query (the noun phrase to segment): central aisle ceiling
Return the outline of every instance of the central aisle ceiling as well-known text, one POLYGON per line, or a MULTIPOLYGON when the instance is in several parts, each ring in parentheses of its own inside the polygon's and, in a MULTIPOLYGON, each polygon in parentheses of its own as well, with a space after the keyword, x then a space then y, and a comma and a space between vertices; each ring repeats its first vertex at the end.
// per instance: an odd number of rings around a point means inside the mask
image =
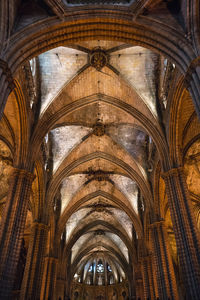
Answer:
MULTIPOLYGON (((119 281, 128 276, 130 269, 129 253, 136 254, 136 240, 142 238, 144 217, 151 204, 151 189, 148 182, 148 177, 152 170, 152 162, 155 150, 155 146, 149 133, 148 126, 144 126, 143 118, 150 121, 160 131, 157 115, 156 92, 156 82, 160 57, 151 51, 138 46, 132 46, 111 41, 97 41, 85 41, 75 44, 56 48, 42 54, 38 57, 41 83, 41 104, 40 117, 35 132, 45 132, 45 143, 51 160, 52 176, 49 185, 49 197, 54 197, 59 191, 60 213, 58 224, 58 233, 65 241, 66 257, 71 249, 71 260, 74 279, 79 280, 84 268, 93 262, 103 261, 112 266, 113 270, 119 270, 119 281)), ((34 74, 34 61, 31 61, 32 70, 34 74)))

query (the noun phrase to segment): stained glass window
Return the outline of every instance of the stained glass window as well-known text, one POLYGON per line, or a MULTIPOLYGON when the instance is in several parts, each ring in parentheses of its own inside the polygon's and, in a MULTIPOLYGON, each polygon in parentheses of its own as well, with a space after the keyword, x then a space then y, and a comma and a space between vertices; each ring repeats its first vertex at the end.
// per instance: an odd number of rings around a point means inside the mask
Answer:
POLYGON ((99 263, 97 266, 97 272, 99 273, 103 273, 104 272, 104 268, 103 264, 99 263))
POLYGON ((109 272, 112 272, 112 270, 109 264, 107 267, 107 268, 109 272))
POLYGON ((88 270, 88 272, 92 272, 93 268, 93 266, 91 264, 88 270))

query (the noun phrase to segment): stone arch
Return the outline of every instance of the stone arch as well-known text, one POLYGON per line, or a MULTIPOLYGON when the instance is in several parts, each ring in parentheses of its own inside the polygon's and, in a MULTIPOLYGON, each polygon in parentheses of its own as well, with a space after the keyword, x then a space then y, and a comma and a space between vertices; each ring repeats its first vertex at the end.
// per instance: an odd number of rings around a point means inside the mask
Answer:
POLYGON ((28 147, 29 141, 29 128, 27 108, 26 100, 23 93, 18 81, 15 81, 15 88, 8 98, 7 105, 6 104, 3 120, 7 118, 7 123, 11 131, 11 135, 13 135, 14 143, 14 166, 23 168, 26 167, 27 160, 27 156, 29 145, 28 147), (15 115, 16 120, 17 121, 13 120, 12 113, 16 114, 15 115))
POLYGON ((71 44, 79 40, 103 39, 116 40, 127 43, 140 45, 146 48, 149 48, 166 56, 176 63, 181 70, 186 70, 190 61, 190 57, 194 57, 192 49, 188 44, 187 40, 177 31, 164 24, 159 23, 155 20, 151 19, 151 23, 146 17, 139 18, 137 24, 130 20, 124 19, 123 13, 117 17, 115 15, 115 21, 107 16, 102 16, 100 12, 96 17, 80 16, 77 20, 73 20, 73 16, 68 16, 60 25, 60 20, 53 18, 40 22, 40 24, 34 24, 24 29, 22 37, 22 32, 16 32, 12 38, 10 44, 12 51, 6 54, 10 64, 14 70, 18 67, 20 63, 50 49, 69 43, 71 44), (21 54, 19 53, 22 45, 26 45, 21 54), (37 39, 40 39, 40 43, 38 48, 37 39), (177 38, 179 41, 179 45, 176 45, 177 38), (23 36, 26 37, 23 41, 23 36), (40 29, 42 25, 43 30, 40 29), (166 49, 166 43, 168 46, 166 49))
POLYGON ((128 240, 128 237, 124 235, 124 233, 120 231, 120 229, 115 228, 113 225, 108 223, 108 222, 100 220, 96 220, 84 226, 74 235, 73 236, 71 240, 66 244, 64 253, 67 257, 67 254, 71 249, 76 242, 81 236, 84 233, 98 225, 101 225, 107 228, 120 237, 121 239, 125 244, 127 248, 128 249, 132 252, 134 252, 134 250, 131 244, 130 240, 128 240))
POLYGON ((64 167, 58 174, 55 174, 55 176, 49 187, 47 198, 48 205, 50 205, 51 201, 53 198, 63 178, 70 174, 71 171, 77 166, 81 164, 86 161, 91 160, 95 158, 101 158, 112 162, 112 160, 114 164, 118 165, 126 170, 126 171, 133 180, 137 183, 141 190, 147 202, 149 202, 149 205, 151 205, 152 199, 151 201, 151 197, 147 188, 147 184, 143 177, 143 176, 131 168, 126 164, 120 160, 101 152, 96 152, 85 156, 73 162, 69 165, 64 167))
POLYGON ((120 100, 109 96, 103 95, 95 95, 95 96, 82 99, 75 101, 75 103, 66 106, 60 111, 56 115, 56 113, 48 120, 45 121, 45 124, 40 124, 40 131, 36 130, 32 138, 32 152, 29 154, 35 156, 38 152, 42 140, 48 131, 56 124, 57 120, 68 113, 69 113, 76 109, 80 109, 80 108, 96 101, 102 101, 123 110, 128 113, 136 119, 146 130, 150 135, 153 139, 157 147, 160 157, 163 169, 168 169, 170 165, 169 157, 168 152, 168 148, 165 137, 160 129, 156 128, 154 124, 140 112, 136 109, 130 105, 124 103, 120 100))
POLYGON ((126 212, 127 216, 128 215, 135 225, 139 232, 141 231, 141 225, 138 221, 137 218, 138 220, 137 216, 131 214, 130 209, 125 203, 120 201, 120 199, 119 199, 113 195, 112 196, 102 191, 98 191, 100 192, 90 194, 85 197, 82 198, 72 206, 70 210, 66 209, 66 210, 58 225, 58 235, 59 237, 63 227, 63 226, 67 221, 70 216, 75 212, 80 205, 86 202, 90 199, 93 199, 94 197, 101 196, 111 200, 112 201, 119 206, 122 210, 126 212))

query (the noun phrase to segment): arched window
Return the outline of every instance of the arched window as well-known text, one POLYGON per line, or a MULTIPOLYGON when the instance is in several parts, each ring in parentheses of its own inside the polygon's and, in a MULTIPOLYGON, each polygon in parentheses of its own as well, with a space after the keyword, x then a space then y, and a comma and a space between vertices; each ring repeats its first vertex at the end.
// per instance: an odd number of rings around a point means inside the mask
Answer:
POLYGON ((34 58, 29 61, 32 74, 33 78, 35 76, 36 70, 36 59, 34 58))
POLYGON ((93 270, 93 266, 91 264, 88 270, 88 272, 92 272, 93 270))
POLYGON ((111 265, 107 265, 107 270, 110 272, 112 272, 112 270, 110 266, 111 265))

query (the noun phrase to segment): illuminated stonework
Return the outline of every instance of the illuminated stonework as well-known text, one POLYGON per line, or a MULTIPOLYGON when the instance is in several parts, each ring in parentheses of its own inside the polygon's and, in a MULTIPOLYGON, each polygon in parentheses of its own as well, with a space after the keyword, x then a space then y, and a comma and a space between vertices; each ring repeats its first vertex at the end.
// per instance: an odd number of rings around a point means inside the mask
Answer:
POLYGON ((90 55, 90 62, 91 66, 95 68, 97 71, 101 71, 102 68, 107 65, 108 61, 108 56, 101 48, 97 48, 95 49, 94 49, 90 55))

